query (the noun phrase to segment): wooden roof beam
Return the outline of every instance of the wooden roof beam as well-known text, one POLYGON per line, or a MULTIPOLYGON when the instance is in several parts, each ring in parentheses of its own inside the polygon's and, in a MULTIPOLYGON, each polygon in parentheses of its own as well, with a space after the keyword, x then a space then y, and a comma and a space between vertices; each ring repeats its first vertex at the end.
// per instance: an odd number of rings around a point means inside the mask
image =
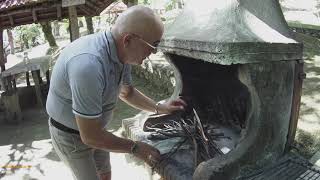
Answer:
MULTIPOLYGON (((29 9, 24 9, 16 10, 12 12, 8 13, 0 13, 0 17, 6 16, 10 16, 11 14, 11 16, 24 13, 31 13, 35 10, 36 11, 44 10, 48 10, 48 8, 40 7, 37 7, 29 9)), ((52 5, 54 6, 50 6, 53 8, 57 6, 58 5, 52 5)))
MULTIPOLYGON (((11 16, 23 13, 30 13, 33 11, 30 9, 19 9, 21 10, 17 10, 9 13, 1 14, 0 15, 1 17, 6 16, 11 16)), ((38 9, 40 9, 39 7, 38 9)))
POLYGON ((90 7, 95 10, 95 15, 98 9, 99 11, 100 7, 99 7, 95 4, 92 2, 88 0, 86 0, 85 3, 90 7))
POLYGON ((87 15, 91 16, 92 15, 96 13, 92 10, 92 9, 87 7, 86 9, 83 5, 79 5, 79 6, 76 7, 78 8, 82 11, 87 15))

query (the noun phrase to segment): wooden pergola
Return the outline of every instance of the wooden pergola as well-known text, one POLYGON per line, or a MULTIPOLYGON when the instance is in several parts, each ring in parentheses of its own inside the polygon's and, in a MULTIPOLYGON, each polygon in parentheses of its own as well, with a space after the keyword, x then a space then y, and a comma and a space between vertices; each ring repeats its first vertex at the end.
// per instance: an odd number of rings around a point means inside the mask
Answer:
POLYGON ((115 0, 0 0, 0 52, 1 80, 5 90, 1 95, 6 108, 6 117, 7 121, 16 122, 20 122, 22 118, 21 109, 19 103, 19 96, 15 80, 19 73, 26 73, 27 87, 30 87, 29 76, 30 71, 35 84, 34 88, 37 100, 37 104, 41 107, 43 107, 41 87, 43 84, 41 76, 47 76, 47 86, 49 83, 49 74, 48 57, 42 57, 38 59, 31 59, 26 62, 22 62, 14 66, 7 70, 5 68, 5 60, 3 48, 3 30, 8 28, 45 21, 60 20, 65 18, 69 19, 70 26, 71 42, 79 37, 78 16, 94 16, 98 15, 115 0))
POLYGON ((96 16, 100 14, 103 10, 111 4, 115 0, 0 0, 0 61, 1 71, 5 70, 5 65, 3 47, 3 30, 9 28, 22 25, 36 23, 43 21, 60 20, 65 18, 69 18, 70 22, 70 26, 71 40, 77 39, 79 37, 77 16, 96 16))

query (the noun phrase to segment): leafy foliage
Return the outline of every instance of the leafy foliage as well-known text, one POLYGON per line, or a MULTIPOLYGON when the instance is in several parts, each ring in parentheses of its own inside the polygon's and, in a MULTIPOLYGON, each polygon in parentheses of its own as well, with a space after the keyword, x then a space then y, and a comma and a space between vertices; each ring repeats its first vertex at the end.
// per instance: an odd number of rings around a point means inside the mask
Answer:
POLYGON ((37 45, 41 37, 41 33, 40 28, 41 28, 39 24, 28 24, 30 25, 26 25, 15 27, 14 30, 15 33, 17 38, 19 39, 16 39, 20 45, 26 47, 27 49, 30 48, 30 45, 34 46, 37 45))

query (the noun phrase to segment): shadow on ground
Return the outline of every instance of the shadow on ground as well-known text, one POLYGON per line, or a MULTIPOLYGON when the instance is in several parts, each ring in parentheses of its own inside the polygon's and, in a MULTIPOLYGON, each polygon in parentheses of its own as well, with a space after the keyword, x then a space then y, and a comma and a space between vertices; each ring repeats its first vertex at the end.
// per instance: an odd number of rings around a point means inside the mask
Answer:
POLYGON ((298 129, 296 135, 295 141, 295 145, 304 157, 309 158, 315 153, 320 150, 320 111, 319 105, 320 103, 320 56, 320 40, 309 36, 297 33, 296 36, 296 40, 304 44, 304 70, 307 75, 303 83, 302 96, 301 101, 300 112, 300 116, 298 124, 298 129))
MULTIPOLYGON (((9 124, 5 123, 3 115, 0 111, 0 179, 4 178, 5 180, 15 179, 33 180, 42 179, 56 179, 60 177, 63 179, 71 179, 72 177, 70 172, 62 163, 52 148, 48 126, 48 116, 45 110, 33 107, 23 110, 23 121, 19 124, 9 124)), ((108 124, 108 131, 121 135, 122 119, 132 117, 140 111, 131 107, 119 100, 119 102, 114 112, 114 119, 108 124)), ((141 166, 144 164, 135 160, 130 156, 125 156, 114 154, 111 160, 116 161, 115 170, 117 173, 117 166, 122 167, 126 164, 131 164, 126 169, 134 169, 131 171, 137 171, 132 166, 141 166)), ((143 80, 133 77, 134 81, 133 83, 138 89, 156 100, 167 98, 160 96, 165 93, 157 92, 151 92, 152 87, 143 80)), ((121 177, 122 173, 119 171, 118 175, 114 175, 121 177)))

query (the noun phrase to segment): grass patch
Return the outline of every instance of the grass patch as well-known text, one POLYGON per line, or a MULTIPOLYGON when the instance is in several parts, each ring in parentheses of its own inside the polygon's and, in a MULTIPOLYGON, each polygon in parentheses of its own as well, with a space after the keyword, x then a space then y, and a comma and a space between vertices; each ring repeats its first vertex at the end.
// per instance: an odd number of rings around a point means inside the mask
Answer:
MULTIPOLYGON (((299 42, 303 43, 304 47, 304 51, 303 53, 305 61, 305 65, 304 70, 307 74, 313 72, 320 72, 320 68, 314 65, 315 57, 320 55, 320 40, 316 38, 303 34, 299 33, 295 33, 295 39, 299 42)), ((297 127, 297 130, 294 145, 298 150, 299 154, 308 159, 320 149, 320 130, 312 134, 297 127)), ((318 94, 317 90, 311 89, 319 82, 319 78, 311 78, 307 75, 307 79, 304 80, 303 87, 302 96, 311 96, 315 93, 318 94)), ((305 104, 306 112, 311 113, 315 113, 311 106, 305 104)), ((300 113, 301 115, 301 110, 300 113)))
POLYGON ((320 40, 316 38, 303 34, 299 33, 295 33, 295 40, 301 43, 303 43, 304 47, 304 57, 308 59, 312 59, 315 55, 320 55, 320 40))
POLYGON ((291 22, 287 22, 290 27, 301 28, 311 29, 320 30, 320 26, 308 24, 304 24, 298 21, 289 21, 291 22))
POLYGON ((308 159, 310 159, 316 152, 320 150, 320 130, 312 134, 308 132, 298 129, 296 135, 294 145, 298 150, 298 153, 304 157, 308 159))

